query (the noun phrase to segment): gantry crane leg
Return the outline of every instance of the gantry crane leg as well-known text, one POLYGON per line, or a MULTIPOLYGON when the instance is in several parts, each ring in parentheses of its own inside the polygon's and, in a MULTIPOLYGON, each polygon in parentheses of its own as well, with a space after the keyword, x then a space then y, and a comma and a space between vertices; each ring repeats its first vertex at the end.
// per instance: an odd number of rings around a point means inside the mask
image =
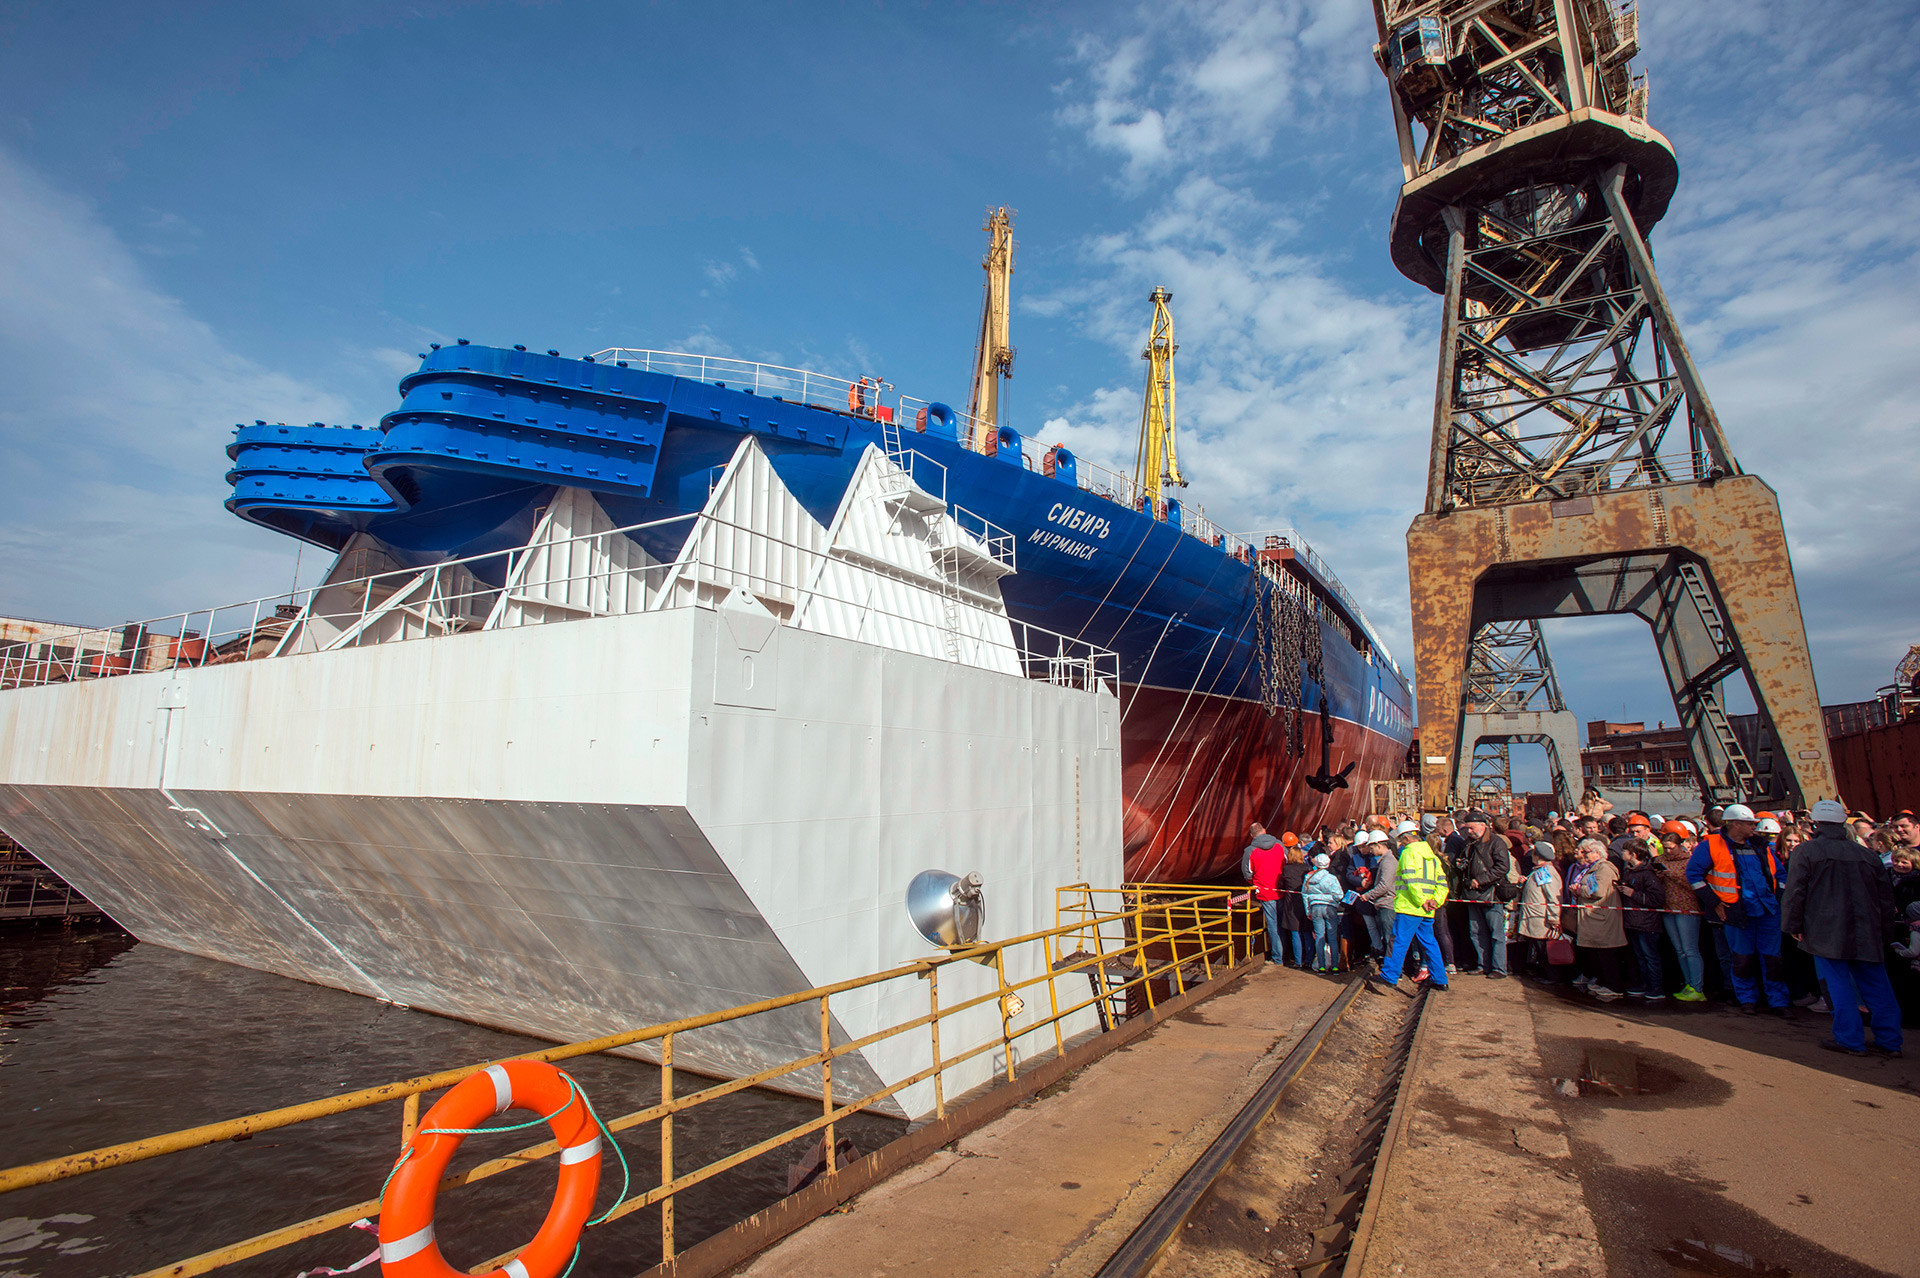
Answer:
POLYGON ((1699 678, 1720 665, 1723 675, 1744 671, 1760 714, 1806 795, 1832 795, 1835 791, 1792 572, 1775 495, 1759 478, 1747 474, 1713 483, 1595 494, 1557 515, 1554 501, 1417 516, 1407 536, 1414 570, 1413 621, 1421 715, 1423 805, 1445 808, 1455 785, 1454 762, 1463 747, 1464 677, 1475 630, 1486 622, 1534 617, 1633 614, 1648 622, 1692 745, 1696 766, 1714 797, 1726 797, 1741 784, 1735 759, 1697 706, 1698 694, 1719 681, 1699 678), (1737 665, 1726 666, 1682 576, 1685 563, 1705 581, 1739 644, 1737 665))

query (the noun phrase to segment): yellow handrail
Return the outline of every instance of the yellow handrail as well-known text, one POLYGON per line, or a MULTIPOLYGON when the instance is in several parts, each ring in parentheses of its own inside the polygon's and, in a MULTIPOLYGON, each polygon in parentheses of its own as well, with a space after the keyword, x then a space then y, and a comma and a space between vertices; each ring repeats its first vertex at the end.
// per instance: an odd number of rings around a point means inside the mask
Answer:
MULTIPOLYGON (((610 1211, 608 1221, 652 1205, 662 1208, 662 1260, 675 1256, 674 1197, 689 1188, 800 1137, 825 1132, 829 1157, 823 1175, 836 1173, 833 1136, 836 1122, 930 1079, 938 1118, 946 1115, 945 1073, 990 1050, 1005 1050, 1005 1079, 1015 1078, 1015 1044, 1051 1028, 1056 1056, 1069 1050, 1063 1024, 1076 1013, 1094 1007, 1107 1027, 1115 997, 1139 988, 1150 1010, 1161 997, 1157 983, 1185 993, 1189 979, 1210 979, 1241 961, 1258 943, 1253 903, 1230 889, 1150 884, 1098 889, 1081 883, 1057 890, 1055 927, 1004 940, 982 943, 840 982, 719 1011, 505 1058, 554 1062, 647 1042, 659 1043, 660 1102, 607 1121, 610 1132, 658 1122, 660 1134, 660 1182, 610 1211), (693 1108, 816 1067, 820 1068, 820 1115, 685 1173, 675 1168, 674 1116, 693 1108), (674 1040, 680 1034, 808 1003, 819 1005, 820 1048, 755 1073, 685 1093, 676 1092, 674 1040), (905 977, 928 980, 928 1011, 845 1043, 832 1043, 832 997, 905 977), (865 1096, 837 1103, 834 1060, 923 1027, 930 1037, 929 1065, 865 1096), (992 1001, 999 1003, 999 1032, 944 1056, 940 1022, 992 1001), (985 959, 996 975, 991 991, 943 1006, 938 993, 938 972, 951 964, 985 959), (1008 998, 1043 982, 1048 986, 1045 1014, 1033 1024, 1015 1027, 1008 998), (1007 951, 1036 943, 1043 953, 1039 974, 1008 980, 1007 951), (1063 997, 1055 982, 1076 973, 1087 975, 1094 993, 1085 998, 1063 997)), ((420 1094, 453 1085, 485 1064, 431 1073, 335 1096, 2 1170, 0 1194, 396 1100, 402 1101, 402 1144, 418 1129, 420 1094)), ((378 1198, 335 1209, 153 1270, 139 1278, 189 1278, 378 1214, 378 1198)), ((539 1160, 559 1150, 550 1139, 443 1178, 441 1189, 455 1188, 539 1160)), ((507 1253, 474 1272, 499 1266, 515 1253, 507 1253)))

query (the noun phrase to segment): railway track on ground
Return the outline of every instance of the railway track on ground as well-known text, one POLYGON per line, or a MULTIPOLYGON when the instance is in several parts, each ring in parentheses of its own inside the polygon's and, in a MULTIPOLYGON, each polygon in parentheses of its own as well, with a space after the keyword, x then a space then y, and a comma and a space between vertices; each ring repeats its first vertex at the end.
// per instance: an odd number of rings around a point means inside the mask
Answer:
MULTIPOLYGON (((1354 1127, 1331 1127, 1323 1138, 1324 1148, 1345 1147, 1338 1163, 1315 1173, 1317 1200, 1293 1213, 1293 1221, 1311 1236, 1304 1255, 1290 1256, 1275 1272, 1295 1272, 1303 1278, 1357 1278, 1363 1271, 1388 1167, 1408 1121, 1406 1078, 1417 1065, 1420 1035, 1430 997, 1424 990, 1409 1004, 1357 975, 1334 996, 1318 1019, 1199 1158, 1097 1273, 1099 1278, 1143 1278, 1205 1272, 1204 1257, 1179 1255, 1197 1218, 1223 1209, 1209 1200, 1223 1180, 1234 1175, 1243 1155, 1271 1124, 1314 1121, 1297 1113, 1275 1115, 1285 1100, 1312 1083, 1314 1065, 1357 1001, 1377 995, 1393 997, 1398 1024, 1391 1030, 1378 1064, 1367 1077, 1364 1106, 1354 1127), (1350 1132, 1350 1145, 1337 1140, 1350 1132)), ((1272 1225, 1239 1241, 1239 1251, 1248 1251, 1254 1237, 1271 1240, 1272 1225)), ((1264 1263, 1279 1259, 1279 1253, 1269 1251, 1259 1257, 1264 1263)), ((1379 1030, 1354 1030, 1371 1038, 1379 1030)))

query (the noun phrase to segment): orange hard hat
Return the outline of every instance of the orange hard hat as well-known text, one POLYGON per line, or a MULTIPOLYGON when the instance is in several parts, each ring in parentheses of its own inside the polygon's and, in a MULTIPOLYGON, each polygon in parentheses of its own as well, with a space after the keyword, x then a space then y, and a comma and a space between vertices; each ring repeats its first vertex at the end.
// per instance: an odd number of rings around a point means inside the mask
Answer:
POLYGON ((1689 837, 1690 832, 1684 824, 1677 820, 1669 820, 1663 824, 1660 830, 1661 835, 1669 835, 1681 838, 1689 837))
POLYGON ((1281 841, 1285 846, 1296 846, 1299 841, 1296 835, 1292 832, 1284 832, 1281 841))

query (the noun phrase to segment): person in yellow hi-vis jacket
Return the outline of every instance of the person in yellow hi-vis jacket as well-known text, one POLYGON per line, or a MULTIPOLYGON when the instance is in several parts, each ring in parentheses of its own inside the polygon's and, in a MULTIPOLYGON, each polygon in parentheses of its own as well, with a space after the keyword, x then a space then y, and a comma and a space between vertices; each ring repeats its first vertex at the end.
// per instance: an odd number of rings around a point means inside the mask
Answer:
POLYGON ((1399 851, 1393 875, 1381 874, 1379 883, 1362 898, 1380 907, 1391 897, 1395 913, 1391 948, 1379 971, 1382 978, 1399 989, 1403 976, 1403 968, 1410 946, 1417 943, 1430 974, 1431 989, 1449 989, 1445 968, 1433 931, 1433 916, 1447 902, 1449 894, 1443 862, 1421 837, 1418 825, 1404 820, 1392 832, 1399 851))

